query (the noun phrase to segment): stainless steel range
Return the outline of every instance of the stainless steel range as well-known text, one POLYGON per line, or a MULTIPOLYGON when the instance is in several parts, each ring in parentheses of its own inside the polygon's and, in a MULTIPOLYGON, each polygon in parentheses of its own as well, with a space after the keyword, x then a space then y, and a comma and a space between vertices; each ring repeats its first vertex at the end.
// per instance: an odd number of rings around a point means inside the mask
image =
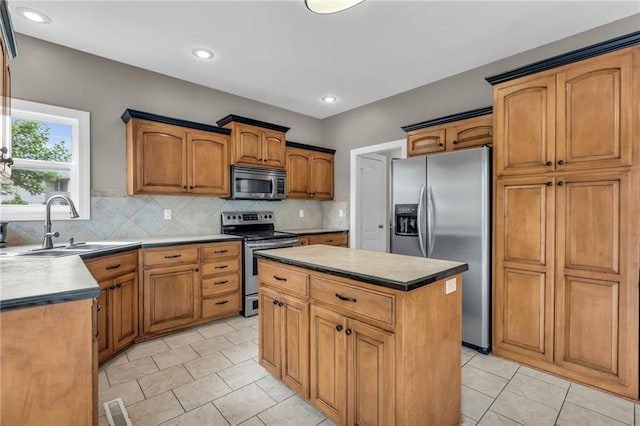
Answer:
POLYGON ((229 234, 243 237, 244 256, 243 265, 243 315, 247 317, 258 314, 258 273, 256 252, 261 250, 299 246, 299 240, 297 235, 275 231, 275 219, 272 211, 235 212, 223 212, 221 216, 221 229, 223 234, 229 234))

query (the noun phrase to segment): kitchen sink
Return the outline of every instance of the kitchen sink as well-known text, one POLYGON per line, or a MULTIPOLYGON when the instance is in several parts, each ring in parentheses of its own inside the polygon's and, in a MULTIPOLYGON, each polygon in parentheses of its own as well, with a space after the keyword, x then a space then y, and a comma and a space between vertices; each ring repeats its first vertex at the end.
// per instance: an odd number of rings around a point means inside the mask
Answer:
POLYGON ((80 251, 97 250, 121 246, 124 244, 122 243, 92 243, 90 244, 79 244, 71 246, 66 246, 61 250, 72 251, 80 251))
POLYGON ((16 256, 43 257, 58 257, 72 255, 77 253, 66 250, 57 250, 49 249, 47 250, 38 250, 23 252, 15 253, 16 256))

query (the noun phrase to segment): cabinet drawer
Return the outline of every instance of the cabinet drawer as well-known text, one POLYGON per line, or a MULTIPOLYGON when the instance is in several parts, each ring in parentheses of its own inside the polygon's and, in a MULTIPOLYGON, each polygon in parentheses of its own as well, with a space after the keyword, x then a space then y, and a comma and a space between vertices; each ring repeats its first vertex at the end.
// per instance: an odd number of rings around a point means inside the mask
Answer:
POLYGON ((170 249, 155 250, 155 249, 143 251, 143 263, 146 268, 148 266, 159 265, 165 266, 170 264, 187 263, 198 263, 198 248, 168 248, 170 249))
POLYGON ((205 259, 227 257, 235 257, 239 256, 240 252, 241 242, 218 243, 204 246, 201 249, 201 258, 205 259))
POLYGON ((263 283, 275 288, 283 290, 290 293, 300 295, 306 297, 308 294, 308 274, 265 262, 259 260, 259 280, 263 283))
POLYGON ((235 272, 239 271, 240 267, 240 263, 238 258, 235 259, 223 260, 215 262, 208 262, 202 264, 202 275, 217 274, 235 272))
POLYGON ((111 255, 89 260, 85 262, 85 264, 94 278, 98 281, 124 273, 136 270, 138 263, 138 251, 136 250, 121 254, 111 255))
POLYGON ((394 311, 395 299, 393 295, 375 292, 370 290, 355 287, 347 284, 316 277, 312 276, 310 280, 310 290, 311 298, 350 311, 354 312, 364 317, 390 324, 394 324, 394 311))
POLYGON ((237 314, 240 310, 240 297, 237 292, 232 294, 224 295, 212 298, 202 299, 202 318, 209 318, 226 316, 234 313, 237 314))
POLYGON ((339 246, 347 246, 348 242, 347 234, 343 233, 337 233, 333 234, 326 234, 309 236, 309 244, 319 244, 339 246))
POLYGON ((240 283, 238 273, 219 276, 214 278, 202 279, 202 296, 205 297, 212 296, 217 294, 226 293, 234 290, 238 290, 240 286, 239 285, 240 283))

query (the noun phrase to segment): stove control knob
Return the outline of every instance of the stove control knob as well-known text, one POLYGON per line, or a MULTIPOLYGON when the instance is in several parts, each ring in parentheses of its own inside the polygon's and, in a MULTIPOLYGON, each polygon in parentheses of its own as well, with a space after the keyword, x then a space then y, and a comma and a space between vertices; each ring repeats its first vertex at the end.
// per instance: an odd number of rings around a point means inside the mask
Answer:
POLYGON ((272 218, 272 215, 270 213, 269 218, 272 218))
POLYGON ((231 219, 231 216, 227 215, 226 219, 227 217, 227 220, 231 219))

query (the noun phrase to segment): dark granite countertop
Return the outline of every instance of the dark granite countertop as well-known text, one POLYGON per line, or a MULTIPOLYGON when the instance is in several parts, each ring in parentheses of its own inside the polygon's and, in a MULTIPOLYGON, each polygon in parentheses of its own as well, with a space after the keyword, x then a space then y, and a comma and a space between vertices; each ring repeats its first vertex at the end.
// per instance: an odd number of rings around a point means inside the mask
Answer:
POLYGON ((0 311, 4 311, 96 297, 100 296, 100 288, 84 264, 84 260, 131 250, 156 247, 226 241, 240 241, 241 237, 219 234, 169 237, 165 238, 153 238, 132 242, 99 242, 110 244, 105 248, 56 257, 36 257, 15 255, 16 253, 38 248, 38 246, 15 246, 3 249, 0 258, 0 311))
POLYGON ((269 250, 257 252, 256 255, 262 258, 329 274, 403 291, 410 291, 432 283, 466 271, 469 267, 466 263, 444 260, 424 258, 322 245, 304 246, 269 250))

